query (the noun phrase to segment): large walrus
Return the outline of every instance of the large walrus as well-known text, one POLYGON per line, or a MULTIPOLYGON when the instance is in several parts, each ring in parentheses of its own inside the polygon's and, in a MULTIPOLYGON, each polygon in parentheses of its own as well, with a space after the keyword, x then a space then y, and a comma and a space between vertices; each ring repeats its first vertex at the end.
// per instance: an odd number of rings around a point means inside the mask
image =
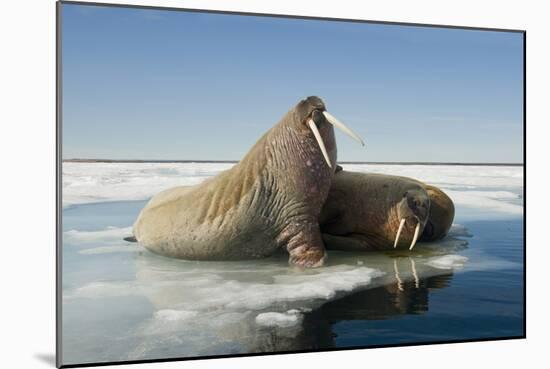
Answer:
POLYGON ((230 169, 196 186, 171 188, 154 196, 142 210, 133 226, 134 238, 150 251, 169 257, 198 260, 230 260, 266 257, 281 247, 290 253, 289 263, 307 267, 322 266, 326 256, 324 244, 320 233, 318 220, 321 209, 328 194, 336 165, 337 153, 333 125, 339 128, 362 143, 361 139, 342 123, 328 113, 322 100, 317 97, 308 97, 300 102, 283 117, 281 121, 263 135, 240 162, 230 169))
POLYGON ((454 205, 450 198, 439 189, 411 178, 380 174, 347 172, 338 167, 327 199, 320 215, 321 229, 327 248, 342 250, 380 250, 398 248, 413 248, 419 238, 424 241, 432 241, 443 238, 451 227, 454 216, 454 205))

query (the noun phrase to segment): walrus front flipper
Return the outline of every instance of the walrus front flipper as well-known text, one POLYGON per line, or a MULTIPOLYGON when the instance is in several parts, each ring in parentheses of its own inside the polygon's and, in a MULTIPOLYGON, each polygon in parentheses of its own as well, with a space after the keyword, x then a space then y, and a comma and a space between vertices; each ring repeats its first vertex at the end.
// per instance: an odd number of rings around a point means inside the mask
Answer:
POLYGON ((292 223, 283 231, 281 236, 278 240, 279 243, 284 243, 289 254, 289 264, 303 267, 319 267, 324 265, 326 258, 326 254, 324 245, 317 222, 305 222, 301 224, 292 223))
POLYGON ((322 237, 325 243, 326 248, 330 250, 353 251, 366 251, 377 250, 378 248, 373 245, 369 240, 358 235, 343 235, 341 236, 322 233, 322 237))
POLYGON ((124 241, 131 242, 138 242, 135 236, 131 236, 123 238, 124 241))

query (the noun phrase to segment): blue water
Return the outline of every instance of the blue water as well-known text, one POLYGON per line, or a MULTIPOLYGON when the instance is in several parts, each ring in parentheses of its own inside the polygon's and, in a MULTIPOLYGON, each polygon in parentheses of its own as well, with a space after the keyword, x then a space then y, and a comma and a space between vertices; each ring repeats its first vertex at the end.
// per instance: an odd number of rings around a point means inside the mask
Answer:
MULTIPOLYGON (((388 286, 365 291, 327 304, 321 308, 320 318, 328 322, 334 337, 331 343, 334 347, 343 347, 398 344, 441 341, 498 338, 524 335, 523 267, 499 270, 479 271, 432 277, 422 281, 419 288, 415 288, 414 283, 407 283, 404 293, 388 286)), ((480 249, 489 254, 523 266, 523 224, 521 220, 505 220, 501 221, 462 222, 474 235, 467 246, 472 249, 480 249)))
MULTIPOLYGON (((297 327, 283 329, 259 327, 253 321, 257 313, 243 309, 231 310, 231 315, 215 315, 213 319, 221 319, 223 326, 210 325, 200 326, 200 315, 196 318, 191 333, 185 331, 190 324, 181 324, 181 330, 174 320, 163 321, 155 318, 158 311, 185 310, 191 290, 164 284, 165 279, 186 282, 184 276, 202 275, 213 276, 212 286, 219 282, 214 270, 227 268, 222 276, 242 283, 245 297, 247 283, 262 277, 262 268, 272 268, 272 275, 287 273, 286 255, 277 255, 270 259, 243 263, 218 263, 180 262, 156 256, 116 236, 112 242, 100 239, 82 243, 66 238, 63 247, 63 312, 62 316, 63 360, 65 364, 78 363, 234 354, 253 352, 286 351, 372 346, 457 340, 517 337, 524 335, 523 264, 523 222, 521 217, 508 217, 490 221, 478 220, 468 212, 459 213, 455 222, 465 226, 471 236, 462 238, 466 246, 458 248, 456 253, 469 259, 465 269, 437 271, 420 267, 429 255, 422 247, 410 256, 389 253, 375 254, 334 253, 328 256, 332 266, 357 264, 388 271, 393 260, 399 260, 403 282, 399 284, 389 275, 373 288, 361 288, 312 305, 311 310, 304 309, 303 318, 297 327), (119 247, 116 252, 87 254, 86 250, 105 246, 119 247), (421 277, 414 281, 407 267, 415 261, 421 277), (243 319, 227 324, 236 314, 243 319)), ((71 206, 63 210, 63 231, 101 231, 109 227, 125 228, 131 225, 145 201, 123 201, 71 206)), ((286 302, 273 303, 259 311, 283 311, 294 306, 286 302)), ((211 307, 203 311, 206 317, 217 309, 211 307)), ((292 278, 297 273, 287 272, 292 278)))

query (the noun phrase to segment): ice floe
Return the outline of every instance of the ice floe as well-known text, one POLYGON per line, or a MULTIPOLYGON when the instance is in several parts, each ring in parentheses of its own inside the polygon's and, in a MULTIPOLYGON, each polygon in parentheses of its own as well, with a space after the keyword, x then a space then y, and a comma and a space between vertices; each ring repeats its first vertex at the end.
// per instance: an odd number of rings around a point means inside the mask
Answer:
POLYGON ((289 327, 293 326, 297 324, 302 320, 302 316, 299 310, 295 309, 291 309, 286 312, 282 313, 276 312, 269 312, 258 314, 255 319, 256 323, 262 326, 273 327, 273 326, 280 327, 289 327))
MULTIPOLYGON (((232 163, 85 163, 65 162, 63 166, 63 207, 76 204, 130 200, 146 200, 162 190, 175 186, 199 184, 206 179, 232 167, 232 163)), ((450 196, 458 207, 462 206, 500 214, 519 216, 523 210, 520 199, 523 194, 523 166, 461 166, 439 165, 392 165, 370 164, 343 164, 346 170, 409 176, 440 187, 450 196)))
POLYGON ((463 256, 457 255, 443 255, 445 256, 440 256, 429 259, 426 264, 438 269, 459 269, 463 268, 469 258, 463 256))

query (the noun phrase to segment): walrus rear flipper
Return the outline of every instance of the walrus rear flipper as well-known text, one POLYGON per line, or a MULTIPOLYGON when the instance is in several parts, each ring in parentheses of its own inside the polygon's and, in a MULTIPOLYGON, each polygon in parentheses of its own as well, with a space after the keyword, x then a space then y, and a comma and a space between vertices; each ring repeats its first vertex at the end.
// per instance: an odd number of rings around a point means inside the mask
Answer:
POLYGON ((131 236, 123 238, 124 241, 131 242, 138 242, 135 236, 131 236))

